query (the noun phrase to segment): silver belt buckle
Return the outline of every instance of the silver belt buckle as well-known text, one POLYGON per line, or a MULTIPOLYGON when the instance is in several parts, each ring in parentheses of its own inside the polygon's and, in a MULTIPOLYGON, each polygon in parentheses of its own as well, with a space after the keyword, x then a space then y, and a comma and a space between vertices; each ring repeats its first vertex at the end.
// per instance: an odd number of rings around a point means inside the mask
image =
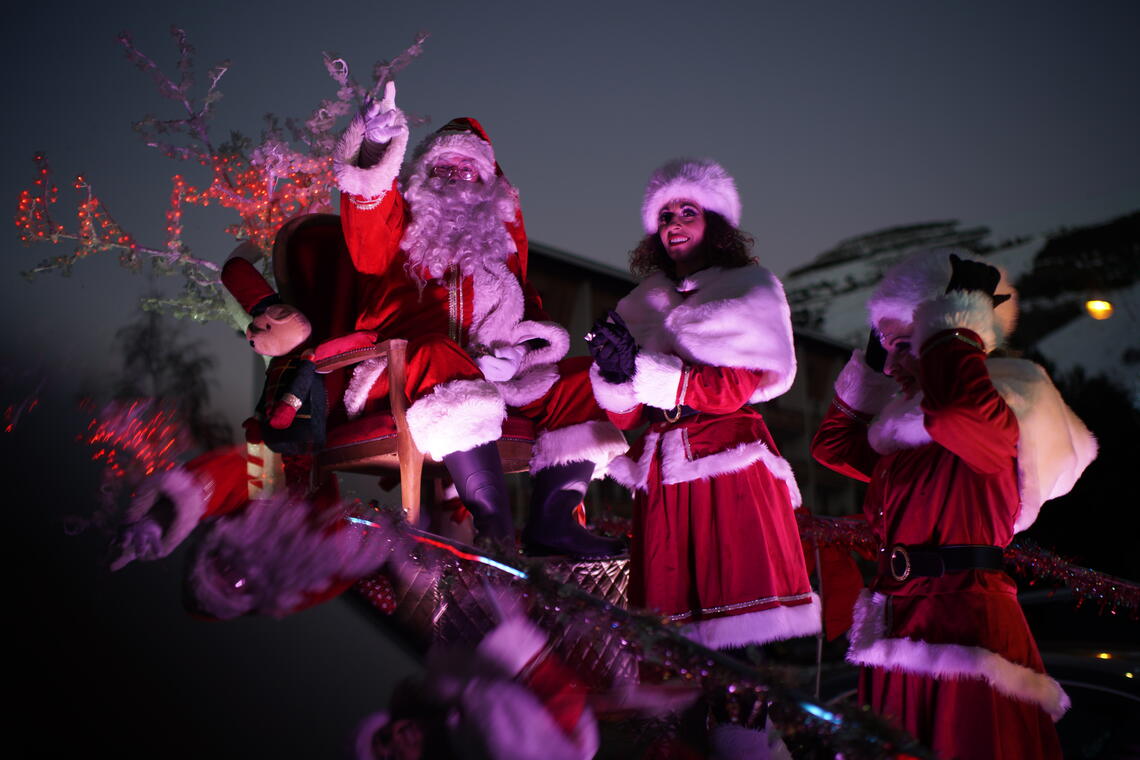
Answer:
POLYGON ((910 577, 912 570, 911 560, 908 551, 904 545, 898 544, 892 548, 889 560, 889 565, 892 577, 897 581, 901 582, 906 580, 910 577), (902 566, 901 571, 896 568, 896 559, 901 560, 902 566))

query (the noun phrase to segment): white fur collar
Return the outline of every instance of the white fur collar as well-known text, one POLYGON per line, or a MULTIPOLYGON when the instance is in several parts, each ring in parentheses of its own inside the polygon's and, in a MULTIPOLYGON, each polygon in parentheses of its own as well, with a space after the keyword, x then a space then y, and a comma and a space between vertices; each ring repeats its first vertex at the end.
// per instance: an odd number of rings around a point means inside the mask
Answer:
POLYGON ((888 403, 881 413, 874 418, 868 430, 868 439, 873 449, 881 455, 904 449, 913 448, 932 443, 932 439, 926 429, 924 423, 924 414, 921 408, 922 394, 918 393, 911 399, 898 392, 888 403))
POLYGON ((642 282, 618 304, 617 310, 642 348, 647 351, 675 355, 689 363, 763 370, 770 374, 749 401, 754 403, 771 399, 787 391, 794 379, 796 363, 788 305, 781 282, 766 269, 756 264, 728 270, 714 267, 697 272, 678 285, 662 273, 655 273, 642 282))

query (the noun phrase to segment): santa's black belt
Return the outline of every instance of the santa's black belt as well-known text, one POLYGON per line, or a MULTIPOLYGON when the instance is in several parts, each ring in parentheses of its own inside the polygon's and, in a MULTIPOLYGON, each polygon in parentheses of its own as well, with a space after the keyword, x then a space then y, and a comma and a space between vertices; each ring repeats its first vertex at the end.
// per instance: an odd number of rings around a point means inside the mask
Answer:
POLYGON ((683 418, 699 414, 699 410, 693 408, 686 405, 682 405, 667 410, 651 407, 646 414, 650 423, 669 422, 676 422, 683 418))
POLYGON ((1003 552, 1000 547, 987 545, 912 546, 896 544, 890 550, 883 563, 885 572, 897 581, 903 581, 916 577, 940 577, 946 574, 974 569, 1001 569, 1003 565, 1003 552))

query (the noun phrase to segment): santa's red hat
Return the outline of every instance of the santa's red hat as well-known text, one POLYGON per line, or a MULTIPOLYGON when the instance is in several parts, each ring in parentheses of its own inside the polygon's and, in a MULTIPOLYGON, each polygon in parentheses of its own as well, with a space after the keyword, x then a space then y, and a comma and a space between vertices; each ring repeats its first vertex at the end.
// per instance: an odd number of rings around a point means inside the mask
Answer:
POLYGON ((246 311, 253 316, 263 313, 269 306, 283 302, 281 298, 273 289, 251 262, 239 256, 233 256, 224 263, 221 275, 221 282, 242 307, 246 311))
POLYGON ((493 148, 489 138, 479 122, 471 117, 460 117, 452 120, 425 138, 416 149, 413 158, 414 171, 425 176, 442 154, 451 153, 459 154, 474 161, 479 170, 480 178, 487 184, 502 173, 496 162, 493 148))
POLYGON ((673 200, 684 199, 696 202, 704 209, 712 211, 722 216, 734 227, 739 227, 741 212, 741 203, 734 180, 718 163, 705 159, 674 159, 656 170, 651 176, 645 191, 642 207, 642 217, 644 229, 647 234, 655 233, 658 227, 658 216, 662 207, 673 200))

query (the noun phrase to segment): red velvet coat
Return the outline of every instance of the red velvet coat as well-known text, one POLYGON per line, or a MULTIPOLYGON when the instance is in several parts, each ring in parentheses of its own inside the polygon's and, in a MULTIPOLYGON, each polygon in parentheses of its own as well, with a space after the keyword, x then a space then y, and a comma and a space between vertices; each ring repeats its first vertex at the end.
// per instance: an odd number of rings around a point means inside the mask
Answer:
MULTIPOLYGON (((934 333, 921 329, 920 394, 910 400, 895 392, 894 381, 867 368, 858 351, 836 382, 836 400, 811 445, 814 458, 832 469, 870 483, 864 509, 886 553, 894 544, 927 546, 977 544, 1005 547, 1035 517, 1041 501, 1066 491, 1096 451, 1089 434, 1063 403, 1040 368, 1019 360, 987 360, 980 337, 972 330, 959 328, 934 333), (1045 454, 1049 440, 1065 442, 1045 454)), ((1058 719, 1069 706, 1068 696, 1047 674, 1016 598, 1016 585, 1003 571, 977 569, 897 582, 885 567, 857 604, 848 660, 873 668, 864 684, 864 699, 949 757, 984 757, 1003 752, 1034 756, 1057 754, 1055 737, 1046 716, 1058 719), (969 731, 945 729, 945 725, 972 726, 969 731)), ((948 310, 933 321, 944 326, 948 310)))
POLYGON ((795 373, 795 360, 787 305, 780 282, 760 266, 736 269, 708 268, 677 284, 660 274, 648 278, 617 306, 640 348, 635 378, 624 384, 608 383, 593 369, 594 395, 618 426, 629 429, 651 418, 656 419, 628 456, 615 459, 607 473, 636 492, 631 571, 631 603, 658 610, 671 621, 686 623, 687 635, 715 649, 814 634, 820 627, 818 601, 810 587, 793 512, 801 498, 789 465, 780 455, 761 417, 748 403, 775 397, 788 388, 795 373), (669 423, 658 410, 674 413, 679 404, 700 412, 669 423))

